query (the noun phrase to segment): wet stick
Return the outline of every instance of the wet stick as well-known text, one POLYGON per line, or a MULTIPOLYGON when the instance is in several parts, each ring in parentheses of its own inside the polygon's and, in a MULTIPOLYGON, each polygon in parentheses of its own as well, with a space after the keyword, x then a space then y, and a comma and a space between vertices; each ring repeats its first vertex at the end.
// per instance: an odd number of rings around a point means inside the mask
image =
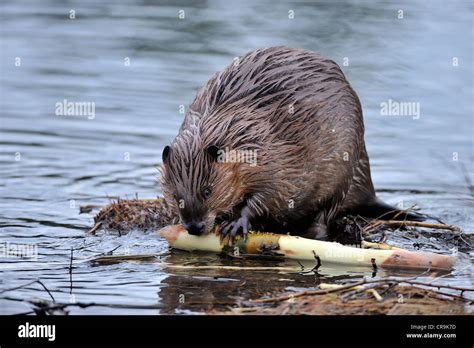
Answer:
POLYGON ((267 267, 263 266, 262 267, 254 266, 244 267, 246 266, 237 266, 215 265, 216 266, 210 265, 184 265, 166 264, 162 264, 169 268, 175 269, 198 270, 228 270, 251 271, 270 271, 275 272, 273 271, 288 272, 296 272, 300 269, 297 267, 285 267, 271 266, 267 267))
POLYGON ((180 225, 173 225, 161 229, 159 233, 165 238, 173 248, 190 251, 199 250, 219 253, 223 251, 246 254, 272 254, 276 256, 299 260, 314 260, 316 255, 320 260, 323 268, 326 263, 359 266, 374 267, 374 262, 378 267, 389 268, 444 270, 451 270, 456 259, 450 256, 424 252, 412 252, 402 249, 365 249, 346 246, 339 243, 319 241, 293 236, 268 233, 249 233, 246 239, 237 239, 231 247, 227 247, 227 239, 221 242, 218 236, 213 233, 198 237, 191 235, 180 225))
POLYGON ((456 232, 460 232, 460 228, 456 226, 439 223, 432 223, 416 221, 381 220, 372 220, 368 225, 364 227, 364 231, 366 232, 378 226, 382 225, 394 227, 401 227, 406 226, 427 228, 438 229, 448 230, 456 232))

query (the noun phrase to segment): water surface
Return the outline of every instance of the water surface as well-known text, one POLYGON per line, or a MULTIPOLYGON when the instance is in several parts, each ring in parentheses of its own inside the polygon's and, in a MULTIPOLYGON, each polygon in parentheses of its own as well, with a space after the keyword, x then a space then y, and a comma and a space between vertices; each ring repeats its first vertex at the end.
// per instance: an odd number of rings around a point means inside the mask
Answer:
MULTIPOLYGON (((314 287, 317 280, 311 275, 222 271, 177 271, 164 267, 161 262, 180 264, 195 262, 216 265, 234 263, 211 255, 172 254, 154 262, 95 265, 86 262, 75 265, 71 276, 68 264, 72 247, 77 261, 119 247, 115 252, 160 252, 168 250, 166 243, 153 234, 144 234, 138 231, 122 237, 106 235, 85 238, 84 230, 91 225, 93 214, 77 214, 81 204, 106 204, 110 197, 154 197, 161 194, 156 182, 162 149, 175 135, 183 118, 180 108, 191 102, 197 90, 215 72, 230 64, 233 58, 260 47, 285 45, 318 51, 338 62, 361 99, 366 124, 366 141, 371 161, 373 179, 379 195, 387 202, 408 207, 415 203, 426 212, 472 232, 474 224, 473 198, 467 177, 473 177, 473 4, 469 1, 454 1, 447 6, 443 1, 415 2, 387 1, 375 8, 365 1, 284 2, 172 1, 22 1, 4 0, 1 5, 1 31, 0 205, 0 243, 36 244, 39 260, 31 261, 10 256, 0 258, 1 288, 12 288, 40 278, 59 302, 78 301, 111 304, 157 305, 156 309, 71 308, 71 313, 181 313, 196 312, 238 304, 241 298, 254 298, 269 292, 314 287), (389 100, 420 103, 420 117, 381 116, 380 104, 389 100), (64 100, 95 103, 95 117, 55 115, 55 104, 64 100), (179 294, 185 294, 185 305, 179 302, 179 294), (184 10, 185 18, 179 19, 179 10, 184 10), (70 19, 70 10, 75 10, 75 19, 70 19), (289 19, 289 11, 294 11, 294 19, 289 19)), ((50 297, 36 284, 0 295, 0 313, 18 313, 32 310, 26 300, 50 297)), ((463 255, 463 260, 453 273, 442 279, 453 283, 472 286, 469 255, 463 255)), ((324 269, 321 276, 332 280, 371 274, 370 270, 324 269)))

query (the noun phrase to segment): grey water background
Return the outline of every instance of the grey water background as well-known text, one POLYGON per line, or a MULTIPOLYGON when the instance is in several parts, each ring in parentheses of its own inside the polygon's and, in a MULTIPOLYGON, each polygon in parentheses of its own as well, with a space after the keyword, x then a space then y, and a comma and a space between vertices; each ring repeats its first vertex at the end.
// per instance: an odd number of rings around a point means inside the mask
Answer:
MULTIPOLYGON (((241 297, 254 298, 268 292, 307 288, 315 285, 314 277, 288 274, 211 271, 175 271, 163 266, 160 262, 183 264, 190 262, 219 265, 223 262, 213 255, 194 256, 179 252, 163 258, 158 262, 93 265, 86 262, 75 265, 71 276, 68 265, 72 247, 77 261, 119 247, 115 252, 159 252, 167 250, 167 244, 155 235, 136 231, 126 236, 85 237, 84 230, 92 224, 93 214, 78 214, 81 204, 107 204, 110 197, 154 197, 160 194, 156 181, 162 148, 175 136, 183 118, 179 105, 189 105, 197 91, 213 73, 226 67, 235 57, 257 48, 278 45, 304 48, 320 52, 338 62, 361 99, 365 117, 366 139, 374 182, 380 196, 387 202, 408 207, 415 203, 424 211, 472 233, 474 227, 473 200, 467 177, 473 178, 473 4, 469 1, 382 2, 376 6, 364 1, 285 2, 217 1, 20 1, 6 0, 1 3, 0 243, 32 244, 38 248, 38 260, 29 260, 3 254, 0 260, 0 289, 15 287, 40 278, 59 302, 75 301, 108 304, 133 304, 138 308, 118 309, 105 307, 71 308, 71 313, 185 313, 212 309, 214 305, 237 305, 241 297), (382 116, 379 105, 389 100, 420 103, 421 117, 382 116), (95 103, 95 117, 55 115, 55 104, 64 100, 95 103), (181 293, 194 300, 194 306, 180 304, 177 297, 181 293), (138 306, 153 304, 160 308, 144 310, 138 306), (75 19, 69 19, 71 8, 75 11, 75 19), (185 18, 179 19, 179 10, 184 10, 185 18), (294 19, 288 19, 290 10, 294 11, 294 19), (21 66, 15 66, 17 57, 21 58, 21 66), (398 18, 400 8, 404 18, 398 18)), ((37 284, 0 294, 0 315, 31 311, 30 299, 50 297, 37 284)), ((472 285, 472 252, 445 280, 453 284, 472 285)), ((370 274, 369 270, 335 270, 321 271, 339 279, 370 274)))

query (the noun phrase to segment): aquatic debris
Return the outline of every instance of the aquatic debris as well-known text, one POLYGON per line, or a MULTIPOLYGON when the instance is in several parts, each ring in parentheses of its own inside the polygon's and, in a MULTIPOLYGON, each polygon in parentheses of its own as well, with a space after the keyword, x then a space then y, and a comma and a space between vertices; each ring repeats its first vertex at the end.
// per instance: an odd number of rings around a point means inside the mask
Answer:
POLYGON ((281 296, 266 298, 251 300, 251 302, 259 303, 284 301, 300 297, 320 295, 349 290, 364 291, 375 286, 384 285, 398 285, 403 284, 413 286, 420 286, 437 289, 441 289, 441 288, 459 291, 461 295, 447 293, 437 292, 439 294, 455 298, 466 299, 461 296, 466 292, 474 292, 474 288, 470 288, 439 284, 435 284, 431 282, 424 282, 416 280, 417 277, 413 278, 389 277, 377 279, 363 279, 359 281, 344 284, 337 286, 323 286, 322 288, 315 290, 306 290, 281 296))
POLYGON ((170 214, 170 210, 166 202, 161 198, 156 199, 142 199, 118 200, 102 208, 98 214, 94 217, 94 226, 85 233, 92 234, 101 229, 127 233, 134 229, 145 230, 154 230, 177 222, 177 218, 170 214))
POLYGON ((376 220, 378 219, 372 221, 364 227, 364 233, 376 227, 381 225, 395 227, 404 227, 406 226, 428 228, 448 230, 456 232, 460 232, 461 231, 459 227, 442 223, 432 223, 419 221, 391 220, 376 220))
POLYGON ((241 306, 231 308, 227 312, 215 311, 211 314, 228 314, 233 315, 240 314, 263 315, 406 315, 442 315, 469 314, 468 308, 472 301, 458 295, 437 291, 435 285, 431 283, 431 289, 420 287, 427 284, 417 281, 418 285, 408 284, 401 279, 394 279, 390 278, 371 282, 359 282, 347 284, 320 284, 319 289, 315 290, 247 301, 243 301, 241 306))
POLYGON ((217 265, 179 265, 177 264, 161 263, 168 268, 178 269, 193 270, 220 270, 218 271, 227 270, 250 271, 268 271, 277 272, 275 271, 284 272, 296 272, 300 269, 296 267, 272 266, 239 266, 217 265))
POLYGON ((113 264, 123 262, 127 262, 132 261, 141 262, 154 261, 158 257, 166 255, 162 253, 160 254, 133 254, 111 255, 101 255, 89 260, 90 262, 104 264, 113 264))

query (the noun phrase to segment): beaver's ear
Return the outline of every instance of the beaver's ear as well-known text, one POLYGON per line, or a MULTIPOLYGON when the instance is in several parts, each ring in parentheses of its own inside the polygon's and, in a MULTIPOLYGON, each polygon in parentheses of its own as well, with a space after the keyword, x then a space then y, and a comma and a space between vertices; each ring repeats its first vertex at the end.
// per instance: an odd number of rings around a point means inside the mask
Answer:
POLYGON ((169 157, 170 151, 171 151, 171 147, 169 146, 165 146, 165 147, 162 153, 162 162, 165 163, 169 157))
POLYGON ((207 147, 207 152, 211 157, 212 159, 216 161, 217 160, 220 153, 220 148, 215 145, 211 145, 207 147))

